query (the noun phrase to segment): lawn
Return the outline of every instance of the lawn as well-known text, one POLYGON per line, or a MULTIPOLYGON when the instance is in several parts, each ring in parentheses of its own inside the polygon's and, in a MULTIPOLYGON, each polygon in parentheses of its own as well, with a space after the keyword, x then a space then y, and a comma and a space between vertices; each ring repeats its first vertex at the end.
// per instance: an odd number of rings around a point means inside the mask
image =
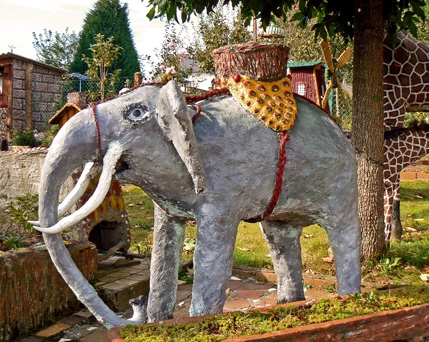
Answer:
MULTIPOLYGON (((399 242, 392 242, 390 251, 378 261, 365 263, 362 268, 364 280, 372 281, 376 280, 394 284, 412 283, 416 284, 423 283, 419 276, 423 273, 429 273, 429 237, 426 233, 429 227, 429 182, 421 181, 402 181, 401 186, 401 219, 404 229, 403 239, 399 242)), ((132 239, 131 248, 132 252, 150 256, 152 240, 153 214, 152 200, 138 187, 129 186, 124 188, 124 195, 131 227, 132 239)), ((239 226, 237 240, 234 253, 234 263, 268 269, 272 269, 272 263, 269 256, 269 252, 258 224, 253 224, 242 222, 239 226)), ((304 228, 301 240, 303 264, 303 271, 328 275, 335 275, 335 267, 328 252, 329 244, 325 230, 316 225, 304 228)), ((183 258, 192 258, 192 250, 195 241, 196 229, 194 222, 189 222, 187 227, 183 258)))

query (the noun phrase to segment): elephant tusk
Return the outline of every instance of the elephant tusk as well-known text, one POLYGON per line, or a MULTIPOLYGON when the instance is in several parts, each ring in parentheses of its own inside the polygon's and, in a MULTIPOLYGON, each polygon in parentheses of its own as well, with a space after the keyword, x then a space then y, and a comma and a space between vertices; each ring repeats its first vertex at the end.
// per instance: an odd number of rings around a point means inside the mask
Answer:
MULTIPOLYGON (((90 172, 95 162, 89 162, 85 164, 85 165, 81 175, 73 190, 70 192, 59 206, 58 209, 58 217, 60 217, 72 207, 79 199, 83 194, 88 186, 90 181, 90 177, 91 173, 90 172)), ((34 226, 40 226, 40 221, 26 221, 34 226)))
POLYGON ((83 195, 89 184, 90 180, 91 172, 94 162, 89 162, 85 164, 85 165, 81 175, 76 185, 71 192, 70 192, 59 206, 58 209, 58 217, 60 217, 70 209, 79 199, 83 195))
POLYGON ((88 201, 80 208, 69 216, 63 218, 51 227, 45 228, 34 226, 35 229, 44 233, 53 234, 60 233, 65 229, 77 223, 86 217, 100 205, 104 199, 109 189, 110 185, 111 179, 115 171, 116 164, 123 152, 123 148, 119 142, 115 141, 110 144, 107 152, 103 159, 103 166, 101 175, 96 190, 88 201))

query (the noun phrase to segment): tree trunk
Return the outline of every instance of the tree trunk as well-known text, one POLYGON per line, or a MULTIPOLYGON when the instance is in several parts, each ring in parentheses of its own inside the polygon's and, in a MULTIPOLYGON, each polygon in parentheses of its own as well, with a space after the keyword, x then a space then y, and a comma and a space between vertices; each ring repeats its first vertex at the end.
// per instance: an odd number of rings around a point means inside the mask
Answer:
POLYGON ((353 117, 352 121, 353 133, 352 142, 357 154, 359 201, 359 213, 362 235, 362 255, 365 260, 377 259, 385 249, 383 207, 383 194, 384 190, 383 173, 383 146, 384 140, 383 117, 383 33, 382 0, 355 0, 354 66, 353 87, 354 92, 353 101, 353 117))

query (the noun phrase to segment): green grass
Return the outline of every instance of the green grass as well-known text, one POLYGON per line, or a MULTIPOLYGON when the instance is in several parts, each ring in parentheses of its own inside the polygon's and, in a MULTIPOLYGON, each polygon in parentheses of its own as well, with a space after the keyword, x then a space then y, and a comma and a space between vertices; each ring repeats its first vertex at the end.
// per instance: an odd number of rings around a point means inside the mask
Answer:
MULTIPOLYGON (((420 274, 429 272, 429 224, 429 182, 421 181, 402 181, 401 186, 401 218, 404 229, 402 241, 393 241, 389 252, 376 262, 365 263, 362 268, 364 280, 383 282, 389 284, 422 284, 420 274)), ((131 186, 124 189, 124 196, 131 227, 131 252, 150 255, 152 242, 153 214, 153 204, 149 197, 139 188, 131 186)), ((268 249, 258 224, 252 224, 243 222, 239 225, 233 263, 261 268, 272 269, 272 264, 268 249)), ((335 272, 334 263, 329 260, 328 250, 329 246, 327 235, 324 229, 316 225, 304 227, 301 239, 303 266, 303 270, 332 276, 335 272)), ((196 233, 195 222, 189 222, 186 229, 186 238, 195 239, 196 233)), ((188 259, 192 258, 192 251, 184 251, 183 258, 188 259)))

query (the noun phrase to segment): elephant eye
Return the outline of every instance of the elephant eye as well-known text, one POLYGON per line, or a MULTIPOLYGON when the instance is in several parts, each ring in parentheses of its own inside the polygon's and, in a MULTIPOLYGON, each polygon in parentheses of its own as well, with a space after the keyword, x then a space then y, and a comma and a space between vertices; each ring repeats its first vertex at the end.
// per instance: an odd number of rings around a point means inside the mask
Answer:
POLYGON ((133 122, 140 122, 143 120, 147 119, 150 113, 147 107, 146 106, 143 106, 139 107, 133 108, 129 110, 126 116, 126 118, 133 122))

